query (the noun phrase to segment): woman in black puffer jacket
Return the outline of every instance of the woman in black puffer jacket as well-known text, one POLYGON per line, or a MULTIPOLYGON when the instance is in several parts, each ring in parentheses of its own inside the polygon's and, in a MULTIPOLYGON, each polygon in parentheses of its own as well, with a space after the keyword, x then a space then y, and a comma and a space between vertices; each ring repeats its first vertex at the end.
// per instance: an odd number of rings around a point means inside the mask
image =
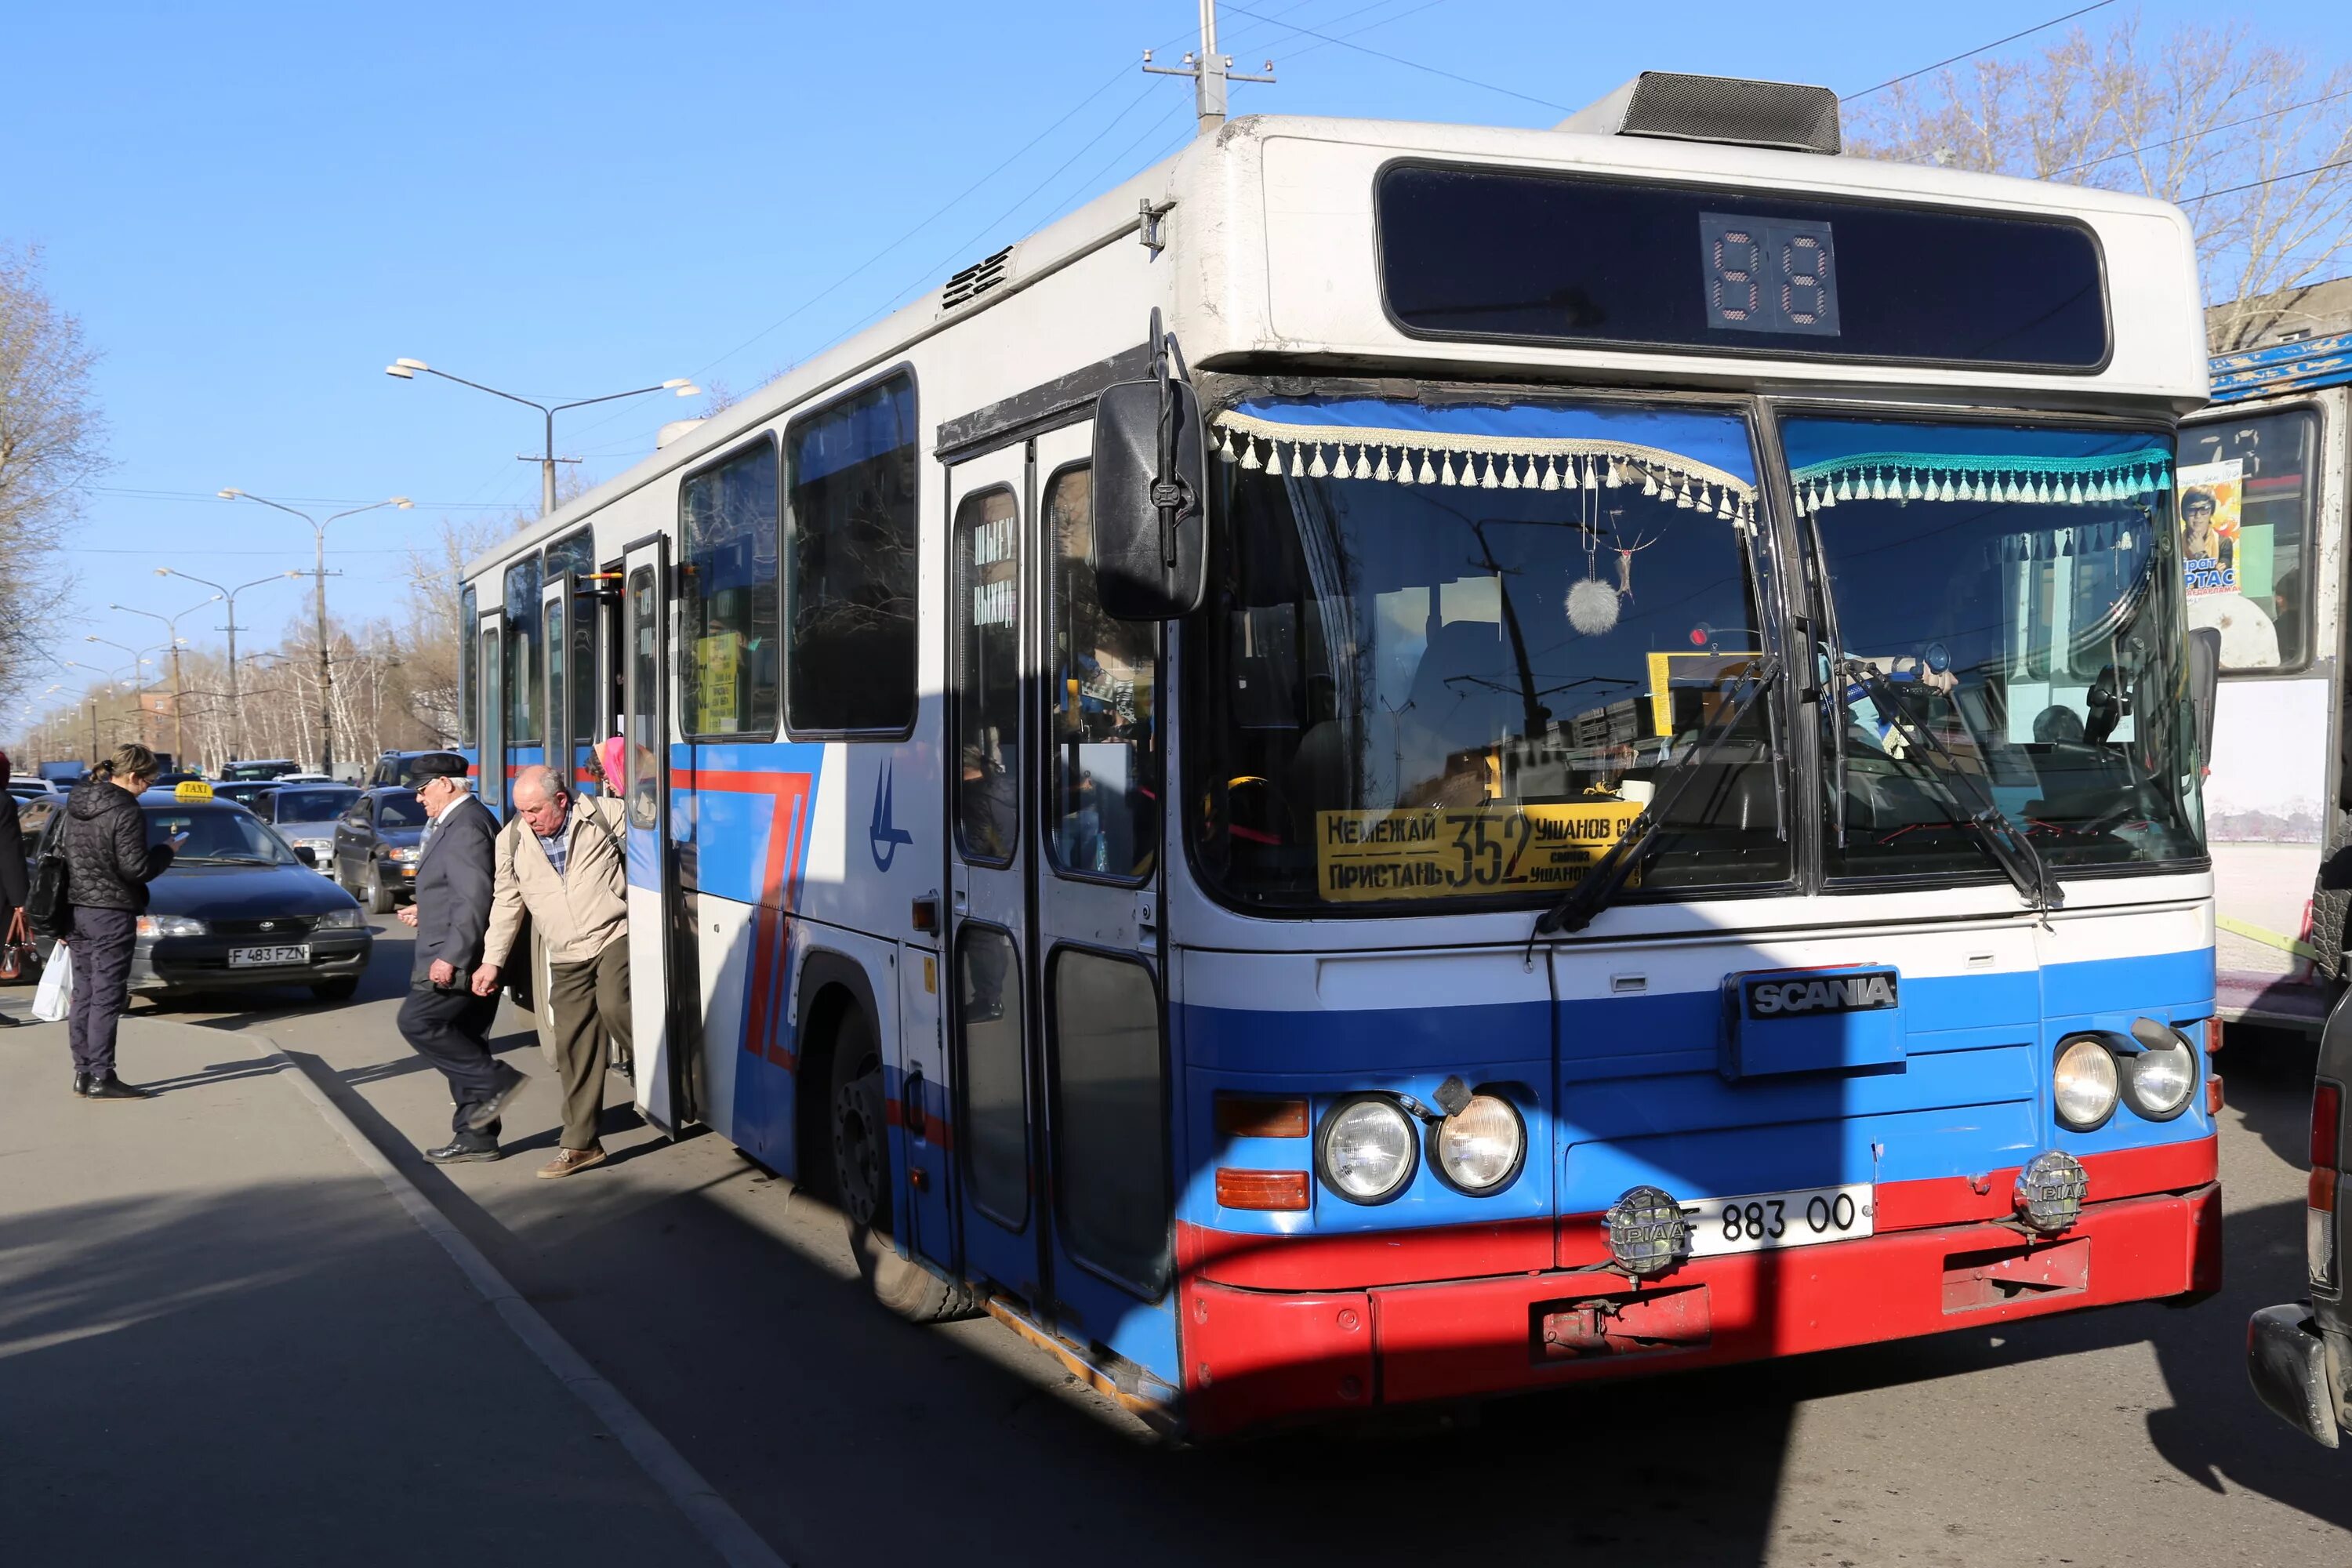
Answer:
POLYGON ((158 771, 157 758, 147 747, 124 744, 68 795, 64 829, 71 923, 68 940, 73 980, 69 1027, 77 1095, 94 1100, 145 1099, 149 1091, 121 1081, 114 1069, 117 1025, 128 1004, 127 984, 138 915, 149 904, 147 884, 169 867, 174 851, 170 845, 149 847, 145 816, 138 799, 158 771))

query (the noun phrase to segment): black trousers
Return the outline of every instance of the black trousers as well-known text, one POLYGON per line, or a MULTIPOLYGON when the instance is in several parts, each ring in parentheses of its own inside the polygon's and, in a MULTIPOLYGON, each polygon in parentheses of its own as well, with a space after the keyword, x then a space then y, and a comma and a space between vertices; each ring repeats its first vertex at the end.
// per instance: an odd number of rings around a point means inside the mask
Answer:
POLYGON ((473 1106, 491 1100, 512 1070, 499 1063, 488 1049, 487 1037, 497 1012, 499 996, 478 997, 466 989, 443 990, 425 984, 414 984, 398 1012, 400 1032, 415 1050, 446 1076, 457 1104, 452 1124, 458 1142, 494 1146, 500 1128, 496 1121, 478 1131, 467 1129, 467 1119, 473 1106))
POLYGON ((128 1005, 127 981, 135 939, 135 912, 127 910, 77 905, 72 911, 72 929, 68 938, 73 984, 68 1018, 68 1034, 75 1071, 100 1077, 115 1071, 117 1026, 128 1005))

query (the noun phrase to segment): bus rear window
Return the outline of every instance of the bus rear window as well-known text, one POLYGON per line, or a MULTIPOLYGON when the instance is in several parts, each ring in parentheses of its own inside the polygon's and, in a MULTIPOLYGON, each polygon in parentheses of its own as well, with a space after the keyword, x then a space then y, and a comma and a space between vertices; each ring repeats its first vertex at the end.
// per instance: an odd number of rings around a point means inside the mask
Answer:
POLYGON ((2106 363, 2108 333, 2099 248, 2087 229, 2070 221, 1528 173, 1400 163, 1381 175, 1376 195, 1384 299, 1400 327, 1418 336, 1564 342, 1879 362, 1958 363, 2090 373, 2106 363))

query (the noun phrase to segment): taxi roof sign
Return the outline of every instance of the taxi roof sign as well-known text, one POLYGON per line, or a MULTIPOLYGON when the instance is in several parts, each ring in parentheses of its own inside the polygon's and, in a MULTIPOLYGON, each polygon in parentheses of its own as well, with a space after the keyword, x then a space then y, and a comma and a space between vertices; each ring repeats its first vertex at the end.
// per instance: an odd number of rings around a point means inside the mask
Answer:
POLYGON ((174 800, 184 803, 205 803, 214 800, 214 792, 210 783, 201 779, 191 779, 183 781, 176 785, 173 793, 174 800))

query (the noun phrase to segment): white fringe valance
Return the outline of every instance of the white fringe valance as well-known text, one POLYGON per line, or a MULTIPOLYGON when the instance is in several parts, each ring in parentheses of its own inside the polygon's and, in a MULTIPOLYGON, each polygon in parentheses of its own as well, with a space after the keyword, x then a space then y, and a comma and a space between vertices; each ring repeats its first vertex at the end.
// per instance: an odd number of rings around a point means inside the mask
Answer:
POLYGON ((1465 486, 1492 489, 1602 490, 1638 485, 1644 495, 1733 521, 1753 521, 1754 484, 1711 466, 1661 448, 1584 437, 1528 437, 1288 424, 1229 410, 1217 416, 1215 449, 1221 459, 1275 477, 1335 478, 1410 485, 1465 486))
POLYGON ((2073 505, 2122 503, 2152 508, 2171 487, 2169 466, 2161 452, 2143 452, 2075 458, 1879 453, 1805 466, 1792 471, 1800 513, 1810 514, 1853 500, 2073 505))

